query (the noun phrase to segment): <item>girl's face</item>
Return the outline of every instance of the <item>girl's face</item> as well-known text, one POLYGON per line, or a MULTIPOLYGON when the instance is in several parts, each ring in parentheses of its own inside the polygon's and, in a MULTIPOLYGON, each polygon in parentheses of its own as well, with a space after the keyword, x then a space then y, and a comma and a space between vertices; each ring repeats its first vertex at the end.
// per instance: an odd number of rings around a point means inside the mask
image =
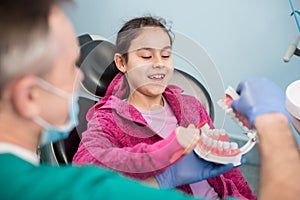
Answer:
POLYGON ((131 94, 137 92, 150 97, 161 95, 164 91, 166 87, 169 83, 173 75, 174 65, 172 56, 171 51, 171 46, 170 39, 168 35, 162 28, 158 27, 144 27, 141 31, 137 38, 133 39, 131 43, 128 52, 128 60, 125 64, 126 70, 126 75, 128 82, 130 86, 131 94))

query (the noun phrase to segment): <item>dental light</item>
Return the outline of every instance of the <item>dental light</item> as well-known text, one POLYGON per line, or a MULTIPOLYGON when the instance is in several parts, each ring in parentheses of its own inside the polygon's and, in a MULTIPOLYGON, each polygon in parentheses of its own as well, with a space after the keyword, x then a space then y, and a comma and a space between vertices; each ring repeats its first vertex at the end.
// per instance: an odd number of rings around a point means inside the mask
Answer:
POLYGON ((300 35, 297 35, 294 39, 290 44, 283 58, 283 59, 285 62, 289 62, 292 56, 295 55, 300 56, 300 51, 297 47, 300 39, 300 35))
MULTIPOLYGON (((290 58, 294 55, 300 56, 300 51, 297 47, 300 39, 300 35, 297 35, 293 41, 292 41, 287 50, 283 58, 283 59, 285 62, 289 62, 290 58)), ((292 15, 294 15, 294 18, 299 32, 300 34, 300 26, 299 21, 297 15, 300 12, 296 11, 295 10, 292 1, 293 0, 289 0, 290 5, 292 12, 291 16, 292 15)))

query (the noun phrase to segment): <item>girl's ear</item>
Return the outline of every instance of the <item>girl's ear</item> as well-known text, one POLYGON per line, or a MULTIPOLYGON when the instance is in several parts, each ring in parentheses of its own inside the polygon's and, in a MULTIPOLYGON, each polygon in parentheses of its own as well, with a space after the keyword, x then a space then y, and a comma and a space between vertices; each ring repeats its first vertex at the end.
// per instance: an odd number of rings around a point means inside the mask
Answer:
POLYGON ((126 64, 124 59, 121 54, 117 53, 114 55, 114 60, 117 67, 119 71, 123 72, 124 73, 128 72, 127 71, 126 64))
POLYGON ((13 105, 18 113, 21 115, 26 118, 31 118, 37 115, 40 107, 37 100, 39 95, 38 96, 38 92, 36 88, 36 78, 35 78, 31 76, 25 76, 16 81, 12 89, 12 97, 13 105))

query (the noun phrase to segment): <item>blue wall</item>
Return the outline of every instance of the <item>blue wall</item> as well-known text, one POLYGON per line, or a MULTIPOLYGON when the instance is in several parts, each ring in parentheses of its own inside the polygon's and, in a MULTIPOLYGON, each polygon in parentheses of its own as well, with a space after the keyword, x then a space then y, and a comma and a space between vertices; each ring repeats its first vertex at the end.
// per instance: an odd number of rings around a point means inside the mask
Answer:
MULTIPOLYGON (((283 89, 291 82, 300 78, 300 57, 293 57, 289 63, 284 63, 282 58, 286 50, 290 43, 298 33, 294 18, 290 16, 291 11, 289 1, 269 0, 228 0, 224 1, 210 0, 188 0, 184 1, 180 0, 153 0, 149 1, 133 0, 109 0, 105 1, 97 0, 75 0, 76 4, 75 8, 67 10, 68 14, 73 22, 78 35, 85 33, 97 34, 108 38, 112 38, 126 20, 147 14, 156 16, 160 16, 172 22, 172 30, 183 35, 201 47, 207 54, 214 64, 218 72, 222 82, 222 90, 229 85, 236 87, 240 80, 251 77, 259 77, 263 76, 273 80, 283 89)), ((225 129, 234 132, 240 131, 230 120, 226 118, 225 123, 225 129)), ((300 10, 300 1, 293 0, 295 8, 300 10)), ((220 120, 223 116, 218 114, 217 125, 220 126, 220 120)), ((208 85, 210 92, 215 88, 210 85, 208 85)), ((203 81, 207 84, 206 76, 203 81)))

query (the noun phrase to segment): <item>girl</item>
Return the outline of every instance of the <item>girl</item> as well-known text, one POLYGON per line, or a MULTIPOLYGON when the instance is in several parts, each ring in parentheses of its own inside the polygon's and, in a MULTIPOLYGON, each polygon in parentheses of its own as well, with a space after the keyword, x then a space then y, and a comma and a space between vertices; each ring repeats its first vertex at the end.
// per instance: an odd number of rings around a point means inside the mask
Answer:
MULTIPOLYGON (((201 103, 194 97, 181 94, 182 90, 178 86, 168 85, 173 75, 174 65, 171 52, 172 42, 171 32, 166 29, 164 20, 151 17, 142 17, 133 19, 127 22, 118 33, 116 44, 117 52, 114 59, 116 65, 120 72, 114 79, 109 86, 105 96, 93 107, 89 111, 87 115, 88 123, 88 130, 83 133, 79 148, 73 159, 74 164, 97 164, 120 172, 126 175, 143 180, 162 173, 167 168, 192 150, 199 139, 191 125, 197 125, 204 120, 213 128, 212 122, 201 103)), ((248 199, 256 198, 239 170, 235 168, 224 174, 199 182, 178 187, 185 192, 197 196, 217 199, 231 196, 248 199)))

